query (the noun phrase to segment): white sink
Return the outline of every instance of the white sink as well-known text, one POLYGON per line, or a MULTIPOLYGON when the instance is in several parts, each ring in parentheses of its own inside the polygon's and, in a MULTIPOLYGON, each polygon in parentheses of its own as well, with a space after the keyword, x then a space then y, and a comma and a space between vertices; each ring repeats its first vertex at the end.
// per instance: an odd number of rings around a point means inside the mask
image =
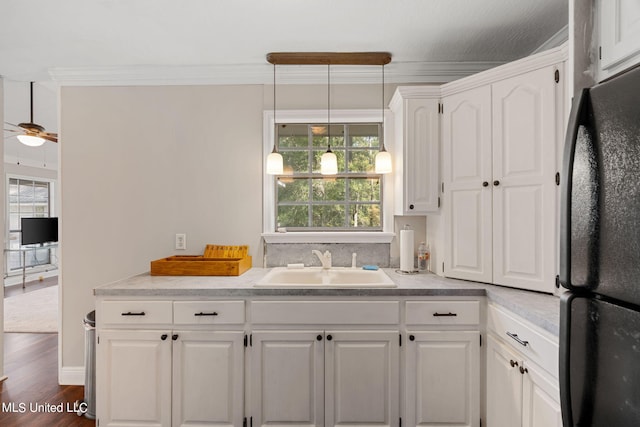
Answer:
POLYGON ((357 268, 338 268, 324 269, 320 267, 307 267, 300 269, 291 269, 284 267, 275 267, 260 280, 253 285, 256 287, 269 287, 273 288, 288 287, 296 287, 300 288, 309 287, 317 288, 322 287, 355 288, 392 288, 398 286, 381 270, 365 270, 357 268))

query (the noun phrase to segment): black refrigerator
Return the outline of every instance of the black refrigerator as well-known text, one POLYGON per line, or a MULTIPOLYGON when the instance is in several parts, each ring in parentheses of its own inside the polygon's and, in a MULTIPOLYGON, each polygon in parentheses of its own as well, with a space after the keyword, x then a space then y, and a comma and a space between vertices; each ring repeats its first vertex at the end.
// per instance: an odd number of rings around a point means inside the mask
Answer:
POLYGON ((560 388, 563 427, 640 427, 640 68, 636 68, 584 91, 574 98, 565 146, 561 193, 560 283, 569 290, 560 297, 560 388))

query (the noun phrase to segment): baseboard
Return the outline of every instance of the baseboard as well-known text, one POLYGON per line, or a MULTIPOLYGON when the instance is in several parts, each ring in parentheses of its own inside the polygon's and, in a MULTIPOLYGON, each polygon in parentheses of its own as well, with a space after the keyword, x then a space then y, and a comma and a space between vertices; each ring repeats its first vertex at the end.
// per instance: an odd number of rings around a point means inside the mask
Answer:
POLYGON ((78 366, 76 367, 60 367, 59 372, 58 381, 60 385, 84 385, 85 377, 85 371, 84 366, 78 366))

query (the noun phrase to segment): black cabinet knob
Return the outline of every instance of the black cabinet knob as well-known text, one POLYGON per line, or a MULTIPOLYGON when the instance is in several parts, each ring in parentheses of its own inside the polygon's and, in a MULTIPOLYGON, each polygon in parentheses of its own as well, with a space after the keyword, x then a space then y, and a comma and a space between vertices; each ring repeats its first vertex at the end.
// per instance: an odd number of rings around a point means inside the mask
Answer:
POLYGON ((166 334, 162 334, 161 336, 161 340, 163 340, 163 341, 167 339, 168 337, 168 335, 166 334))
POLYGON ((332 340, 332 335, 327 335, 327 340, 330 341, 332 340))
POLYGON ((500 181, 496 180, 493 182, 494 187, 495 186, 499 186, 500 185, 500 181))
POLYGON ((486 181, 484 181, 482 184, 483 187, 486 187, 490 184, 486 181))
POLYGON ((510 360, 510 364, 512 368, 513 367, 518 366, 518 362, 514 361, 515 360, 510 360))
POLYGON ((178 339, 178 334, 173 334, 172 336, 172 340, 175 341, 178 339))
POLYGON ((414 341, 415 340, 415 336, 413 335, 409 335, 409 339, 410 341, 414 341))
POLYGON ((322 335, 318 334, 320 335, 317 335, 317 341, 321 341, 322 339, 322 335))
POLYGON ((414 209, 414 205, 412 204, 410 204, 409 207, 410 210, 413 210, 414 209))
POLYGON ((520 373, 524 375, 526 373, 528 373, 528 369, 522 366, 520 366, 519 371, 520 369, 520 373))

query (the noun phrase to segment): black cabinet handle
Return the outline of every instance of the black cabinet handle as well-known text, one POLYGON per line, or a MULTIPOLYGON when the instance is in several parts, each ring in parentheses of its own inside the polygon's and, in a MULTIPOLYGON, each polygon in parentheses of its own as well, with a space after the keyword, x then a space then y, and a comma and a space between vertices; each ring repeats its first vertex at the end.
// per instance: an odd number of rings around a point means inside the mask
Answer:
POLYGON ((493 180, 493 184, 494 186, 498 186, 500 185, 500 181, 499 180, 495 180, 494 182, 493 180))
POLYGON ((177 334, 173 334, 172 336, 172 340, 175 341, 178 339, 179 335, 177 334))
POLYGON ((322 335, 318 334, 316 339, 318 340, 316 341, 321 341, 322 339, 322 335))
POLYGON ((510 359, 510 363, 511 367, 514 367, 519 365, 517 361, 511 360, 510 359))
POLYGON ((484 181, 482 184, 483 187, 486 187, 490 184, 486 181, 484 181))
POLYGON ((327 340, 330 341, 332 340, 332 335, 327 335, 327 340))
POLYGON ((517 334, 513 334, 507 331, 506 333, 509 337, 513 339, 521 345, 526 347, 529 343, 528 341, 523 340, 519 338, 517 334))
POLYGON ((457 315, 457 313, 451 313, 453 312, 446 313, 442 313, 436 312, 432 314, 434 315, 432 316, 437 317, 456 317, 457 315))
POLYGON ((410 210, 413 210, 414 209, 414 205, 412 204, 410 204, 409 207, 410 210))
POLYGON ((161 336, 161 340, 163 340, 163 341, 167 339, 168 337, 168 335, 166 334, 162 334, 161 336))
POLYGON ((140 312, 134 312, 128 311, 130 312, 124 312, 120 314, 123 316, 145 316, 146 314, 144 311, 140 312))
POLYGON ((194 316, 216 316, 219 314, 216 312, 197 312, 199 313, 194 313, 194 316))
POLYGON ((409 339, 410 341, 414 341, 415 340, 415 336, 413 335, 409 335, 409 339))

